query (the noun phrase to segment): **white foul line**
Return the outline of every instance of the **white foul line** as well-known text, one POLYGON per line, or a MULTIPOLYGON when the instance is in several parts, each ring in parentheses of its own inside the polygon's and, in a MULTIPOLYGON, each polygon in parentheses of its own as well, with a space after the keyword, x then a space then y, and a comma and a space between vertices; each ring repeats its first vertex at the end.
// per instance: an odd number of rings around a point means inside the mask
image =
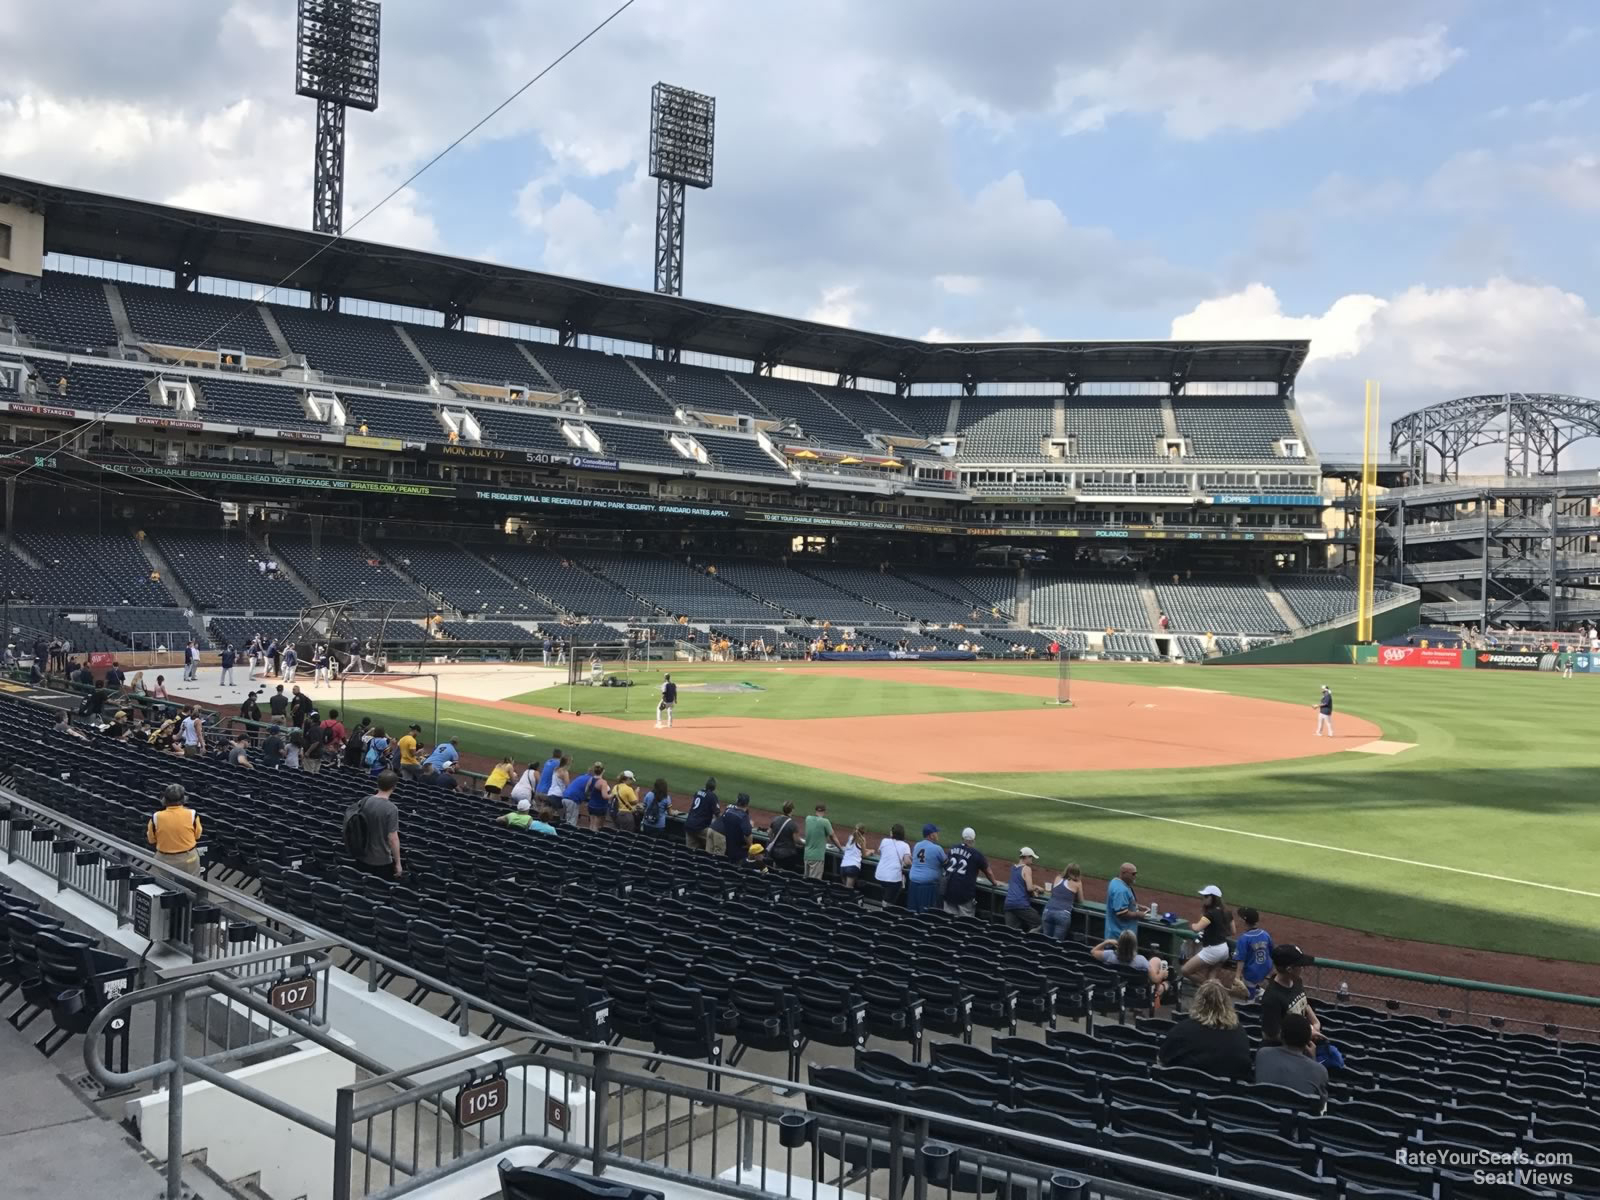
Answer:
POLYGON ((1178 825, 1211 832, 1269 841, 1294 846, 1344 854, 1382 861, 1591 898, 1600 899, 1600 893, 1542 882, 1523 880, 1489 873, 1267 834, 1212 825, 1182 819, 1139 812, 1004 788, 945 777, 946 781, 958 785, 1017 797, 1048 801, 1059 804, 1178 825))

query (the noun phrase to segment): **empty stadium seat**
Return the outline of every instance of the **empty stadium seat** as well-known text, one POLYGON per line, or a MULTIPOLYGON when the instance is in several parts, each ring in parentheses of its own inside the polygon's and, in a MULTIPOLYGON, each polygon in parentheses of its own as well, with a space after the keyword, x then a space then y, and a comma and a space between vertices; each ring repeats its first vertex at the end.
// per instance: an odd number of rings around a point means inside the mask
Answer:
POLYGON ((579 350, 540 343, 526 346, 542 367, 561 387, 579 392, 589 412, 608 412, 616 415, 632 413, 670 418, 674 413, 673 405, 636 371, 626 357, 593 351, 579 350))
POLYGON ((401 341, 390 323, 381 320, 337 315, 272 304, 271 311, 290 348, 304 355, 309 366, 329 377, 426 385, 427 374, 401 341))
POLYGON ((1030 618, 1034 624, 1055 628, 1083 630, 1148 630, 1152 626, 1133 574, 1034 572, 1032 579, 1030 618))
POLYGON ((307 597, 285 577, 262 574, 257 563, 265 555, 241 531, 188 531, 166 530, 153 539, 180 584, 198 606, 210 611, 248 611, 264 613, 295 613, 307 603, 307 597))
POLYGON ((1173 629, 1192 632, 1214 632, 1277 634, 1286 632, 1285 622, 1273 607, 1257 581, 1251 576, 1209 576, 1164 583, 1158 574, 1154 583, 1158 604, 1169 617, 1173 629))
POLYGON ((120 282, 117 286, 135 336, 143 341, 184 348, 240 350, 249 355, 275 359, 282 357, 260 316, 258 307, 250 301, 191 291, 120 282))
POLYGON ((22 529, 13 530, 13 541, 41 565, 35 568, 15 557, 5 562, 6 583, 15 597, 71 606, 78 610, 110 606, 176 607, 176 602, 162 581, 152 579, 153 568, 133 537, 123 534, 82 534, 22 529))
POLYGON ((1179 433, 1187 440, 1189 458, 1233 462, 1252 462, 1282 459, 1275 449, 1277 440, 1298 438, 1283 402, 1273 398, 1215 397, 1174 397, 1173 411, 1179 433))

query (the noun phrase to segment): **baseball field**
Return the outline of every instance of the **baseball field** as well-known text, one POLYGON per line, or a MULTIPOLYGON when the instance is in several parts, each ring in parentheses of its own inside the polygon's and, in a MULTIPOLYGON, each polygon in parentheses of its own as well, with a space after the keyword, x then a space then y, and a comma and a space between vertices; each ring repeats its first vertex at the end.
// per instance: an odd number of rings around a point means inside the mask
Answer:
MULTIPOLYGON (((747 790, 759 809, 827 802, 835 825, 861 822, 872 832, 935 821, 951 836, 970 823, 988 852, 1007 859, 1028 843, 1052 872, 1071 859, 1093 878, 1107 878, 1128 858, 1138 862, 1140 886, 1181 895, 1217 882, 1231 901, 1286 915, 1413 941, 1600 963, 1600 677, 1348 667, 1177 668, 1137 664, 1073 664, 1071 708, 1056 708, 1053 664, 828 663, 671 666, 681 689, 674 729, 653 728, 660 665, 633 668, 633 689, 551 687, 497 699, 445 693, 439 704, 439 736, 458 736, 469 755, 510 754, 522 763, 560 745, 583 768, 596 758, 647 781, 664 776, 682 801, 713 774, 725 800, 747 790), (1334 689, 1336 738, 1316 738, 1314 702, 1323 683, 1334 689), (575 703, 585 715, 557 712, 575 703)), ((432 719, 433 701, 417 695, 349 705, 386 723, 432 719)))

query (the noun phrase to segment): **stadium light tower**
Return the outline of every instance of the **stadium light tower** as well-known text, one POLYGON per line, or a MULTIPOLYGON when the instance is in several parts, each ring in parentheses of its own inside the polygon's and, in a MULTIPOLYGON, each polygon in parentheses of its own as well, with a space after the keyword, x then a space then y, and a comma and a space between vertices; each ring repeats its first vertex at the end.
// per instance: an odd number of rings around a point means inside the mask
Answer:
POLYGON ((654 291, 665 294, 682 295, 685 187, 706 189, 712 186, 715 113, 715 98, 658 82, 651 90, 650 175, 658 180, 655 252, 654 291))
POLYGON ((378 103, 380 24, 379 0, 298 0, 296 93, 318 101, 314 166, 313 229, 320 233, 339 234, 342 229, 346 107, 374 111, 378 103))

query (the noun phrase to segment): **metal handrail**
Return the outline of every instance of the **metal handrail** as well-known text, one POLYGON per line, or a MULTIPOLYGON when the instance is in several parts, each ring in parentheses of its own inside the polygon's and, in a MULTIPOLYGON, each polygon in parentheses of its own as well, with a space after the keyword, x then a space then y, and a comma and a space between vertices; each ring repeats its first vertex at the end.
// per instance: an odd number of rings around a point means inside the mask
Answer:
MULTIPOLYGON (((316 1026, 277 1009, 234 980, 214 971, 127 993, 107 1003, 90 1022, 84 1041, 84 1062, 90 1076, 109 1091, 126 1089, 165 1077, 167 1082, 168 1128, 166 1167, 166 1200, 179 1200, 182 1194, 184 1075, 191 1075, 336 1142, 339 1134, 334 1125, 216 1069, 218 1064, 259 1056, 265 1049, 308 1041, 335 1053, 374 1074, 392 1077, 383 1065, 316 1026), (186 1051, 186 1000, 189 994, 203 988, 286 1027, 291 1033, 279 1038, 194 1057, 186 1051), (114 1072, 100 1057, 101 1038, 114 1021, 128 1020, 133 1008, 153 1002, 158 1006, 158 1031, 164 1016, 168 1057, 144 1067, 114 1072)), ((392 1167, 412 1175, 415 1164, 396 1162, 382 1152, 368 1149, 366 1153, 392 1167)))

